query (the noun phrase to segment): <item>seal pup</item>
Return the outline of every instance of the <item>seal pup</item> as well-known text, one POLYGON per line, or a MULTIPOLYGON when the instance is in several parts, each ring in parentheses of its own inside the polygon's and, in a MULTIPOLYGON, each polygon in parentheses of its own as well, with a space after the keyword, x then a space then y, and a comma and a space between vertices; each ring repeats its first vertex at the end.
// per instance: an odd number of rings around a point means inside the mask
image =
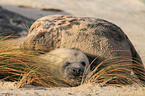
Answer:
POLYGON ((49 62, 47 66, 49 66, 51 68, 50 71, 55 73, 58 74, 71 83, 71 85, 76 86, 74 85, 79 85, 81 82, 82 78, 84 78, 90 71, 89 65, 89 61, 86 55, 80 51, 72 49, 64 48, 60 48, 53 50, 48 53, 44 54, 39 56, 39 58, 46 60, 46 62, 49 62))

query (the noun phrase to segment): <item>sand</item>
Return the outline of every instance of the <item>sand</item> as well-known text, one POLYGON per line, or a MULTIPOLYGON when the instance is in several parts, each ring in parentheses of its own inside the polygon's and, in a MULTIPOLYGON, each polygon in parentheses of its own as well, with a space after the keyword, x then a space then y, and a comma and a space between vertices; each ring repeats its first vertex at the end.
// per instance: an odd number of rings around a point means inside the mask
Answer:
MULTIPOLYGON (((141 57, 145 65, 145 26, 145 7, 144 3, 138 0, 0 0, 0 5, 1 5, 5 8, 11 11, 18 13, 27 17, 36 19, 46 15, 55 14, 61 14, 77 16, 81 17, 84 16, 100 18, 110 21, 116 24, 122 28, 122 29, 127 35, 134 45, 141 57), (40 8, 44 8, 42 7, 51 8, 58 8, 64 10, 64 13, 44 11, 40 11, 40 8), (33 9, 29 8, 22 8, 16 7, 19 5, 28 5, 35 6, 37 7, 33 9)), ((135 87, 126 87, 122 88, 110 87, 103 87, 103 88, 97 85, 93 86, 92 84, 88 84, 73 88, 58 88, 54 89, 42 88, 33 88, 32 89, 26 88, 18 89, 14 87, 11 87, 15 85, 10 83, 11 89, 7 88, 1 87, 0 95, 5 96, 9 95, 16 96, 14 95, 23 96, 30 96, 34 95, 47 96, 71 96, 69 95, 76 96, 97 96, 95 95, 102 96, 145 96, 145 88, 135 87)), ((8 85, 2 85, 1 83, 1 86, 9 86, 9 82, 8 85)))
POLYGON ((144 96, 145 94, 145 88, 137 86, 133 86, 119 87, 107 86, 109 87, 102 87, 98 84, 91 83, 89 84, 85 84, 78 87, 64 88, 47 88, 41 87, 29 86, 25 86, 25 88, 20 88, 18 89, 16 85, 14 84, 16 83, 10 83, 4 82, 6 83, 1 84, 1 86, 5 85, 7 87, 0 88, 1 89, 0 91, 0 95, 3 96, 144 96))

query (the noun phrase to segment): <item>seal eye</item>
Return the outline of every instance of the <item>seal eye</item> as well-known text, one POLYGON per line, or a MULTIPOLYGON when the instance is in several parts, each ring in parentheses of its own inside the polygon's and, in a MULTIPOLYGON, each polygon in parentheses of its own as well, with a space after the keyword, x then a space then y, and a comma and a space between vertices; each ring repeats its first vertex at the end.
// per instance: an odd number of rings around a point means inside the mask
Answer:
POLYGON ((86 63, 85 62, 81 62, 82 65, 85 66, 86 66, 86 63))
POLYGON ((65 65, 65 66, 69 66, 71 63, 70 62, 66 62, 65 65))

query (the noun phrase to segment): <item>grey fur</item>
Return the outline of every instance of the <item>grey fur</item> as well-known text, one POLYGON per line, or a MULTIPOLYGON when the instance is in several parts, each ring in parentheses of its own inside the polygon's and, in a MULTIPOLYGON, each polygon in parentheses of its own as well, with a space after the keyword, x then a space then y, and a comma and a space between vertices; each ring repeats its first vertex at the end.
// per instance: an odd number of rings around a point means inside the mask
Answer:
MULTIPOLYGON (((125 33, 116 25, 108 21, 102 19, 86 17, 76 17, 70 16, 54 15, 52 16, 48 16, 38 19, 31 27, 28 35, 21 46, 22 49, 37 50, 48 52, 57 48, 72 48, 77 49, 85 53, 88 57, 90 62, 96 58, 97 57, 98 57, 95 61, 91 66, 92 71, 94 67, 95 67, 103 61, 107 59, 111 59, 115 57, 121 57, 128 58, 126 62, 131 63, 132 66, 128 65, 124 63, 121 63, 121 65, 126 66, 125 68, 129 69, 128 75, 133 70, 140 80, 145 81, 145 76, 143 64, 139 55, 132 44, 129 40, 125 33), (132 68, 135 66, 140 66, 140 70, 135 70, 138 68, 132 68)), ((117 60, 121 60, 123 58, 121 58, 117 60)))
POLYGON ((52 72, 58 75, 59 76, 60 76, 64 79, 68 80, 68 83, 69 81, 71 85, 75 86, 80 84, 82 80, 82 78, 85 78, 89 73, 90 72, 89 61, 86 55, 83 53, 77 50, 64 48, 60 48, 53 50, 48 53, 44 54, 39 56, 38 58, 44 59, 48 65, 45 66, 49 66, 51 71, 52 72))

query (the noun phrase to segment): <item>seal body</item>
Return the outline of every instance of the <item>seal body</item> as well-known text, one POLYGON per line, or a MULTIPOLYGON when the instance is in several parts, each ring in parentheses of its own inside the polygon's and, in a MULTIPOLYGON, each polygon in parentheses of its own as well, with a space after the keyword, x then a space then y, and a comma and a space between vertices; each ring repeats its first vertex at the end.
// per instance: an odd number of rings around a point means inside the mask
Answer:
POLYGON ((43 59, 47 61, 49 65, 46 66, 49 66, 51 69, 50 70, 55 73, 59 75, 70 82, 70 84, 76 86, 74 85, 79 85, 81 82, 82 78, 85 78, 88 73, 90 72, 89 61, 86 55, 83 53, 77 50, 64 48, 59 48, 57 49, 56 49, 52 51, 50 51, 50 52, 39 56, 39 58, 43 59))
MULTIPOLYGON (((124 32, 116 25, 108 21, 101 19, 97 18, 85 17, 61 16, 63 15, 53 15, 49 16, 43 17, 34 22, 34 23, 31 27, 27 36, 21 45, 22 50, 23 49, 34 50, 39 50, 43 51, 48 52, 57 48, 68 48, 73 49, 71 48, 77 49, 81 51, 86 54, 89 59, 90 62, 92 62, 91 66, 91 70, 92 70, 101 63, 105 60, 111 59, 109 60, 112 61, 112 58, 120 58, 116 60, 122 60, 122 56, 124 58, 128 58, 126 63, 123 62, 118 65, 121 66, 125 66, 124 69, 128 70, 128 72, 124 74, 130 74, 132 70, 136 74, 140 80, 145 81, 145 71, 143 64, 139 55, 130 41, 124 32)), ((105 64, 104 64, 97 69, 101 69, 106 66, 105 64)), ((109 63, 112 64, 114 63, 109 63)))
POLYGON ((132 56, 131 48, 126 35, 124 33, 119 27, 112 23, 102 19, 87 17, 81 17, 83 18, 69 16, 55 15, 51 15, 53 16, 48 16, 38 19, 31 27, 28 34, 20 48, 31 50, 39 50, 43 51, 48 52, 57 48, 73 48, 78 49, 88 55, 90 60, 91 61, 98 56, 97 60, 91 65, 91 68, 95 67, 95 66, 101 62, 106 59, 111 58, 118 56, 132 56))

